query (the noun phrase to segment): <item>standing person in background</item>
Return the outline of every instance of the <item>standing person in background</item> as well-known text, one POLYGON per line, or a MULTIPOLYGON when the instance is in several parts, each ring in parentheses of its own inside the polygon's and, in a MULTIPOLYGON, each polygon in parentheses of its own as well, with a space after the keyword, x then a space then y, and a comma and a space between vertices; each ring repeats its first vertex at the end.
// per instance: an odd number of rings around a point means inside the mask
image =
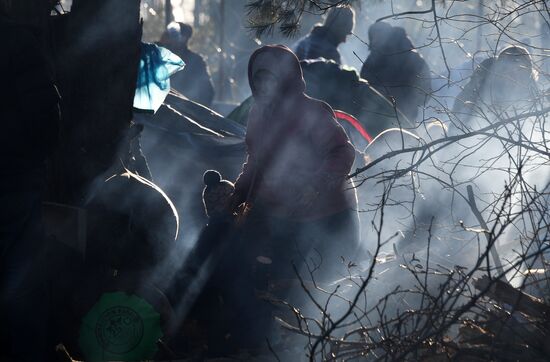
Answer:
POLYGON ((173 88, 190 99, 203 105, 210 107, 214 97, 214 89, 207 65, 202 56, 192 51, 188 47, 188 43, 193 33, 193 28, 189 25, 179 22, 172 22, 168 26, 161 39, 159 45, 165 47, 180 57, 185 63, 185 68, 181 71, 176 73, 171 79, 171 84, 173 88))
POLYGON ((58 140, 59 115, 59 95, 53 81, 46 58, 42 51, 37 35, 31 27, 19 24, 9 19, 5 1, 0 1, 0 31, 3 36, 3 53, 0 59, 0 70, 3 86, 0 90, 0 118, 2 125, 0 140, 0 152, 3 156, 2 166, 0 170, 0 202, 2 206, 0 210, 0 344, 0 361, 5 353, 8 360, 27 361, 47 361, 48 315, 45 270, 41 258, 45 240, 42 224, 42 203, 45 178, 45 160, 51 153, 58 140))
POLYGON ((539 98, 539 92, 537 84, 538 74, 534 70, 531 56, 527 50, 520 46, 508 46, 499 53, 498 57, 492 57, 484 60, 475 70, 468 83, 456 98, 453 108, 454 113, 463 117, 464 126, 476 128, 482 126, 485 122, 479 119, 483 116, 482 112, 489 112, 497 114, 524 112, 535 106, 539 98))
POLYGON ((300 60, 322 58, 333 61, 339 64, 341 63, 341 57, 337 48, 341 44, 345 42, 348 36, 352 34, 355 22, 355 14, 351 7, 345 6, 339 6, 333 8, 329 11, 324 23, 314 26, 310 33, 298 42, 295 48, 295 54, 300 60))
POLYGON ((387 98, 395 100, 396 107, 408 117, 411 121, 415 121, 418 115, 418 108, 424 105, 428 96, 432 91, 430 70, 425 60, 417 51, 403 28, 399 27, 394 27, 384 22, 377 22, 370 27, 368 33, 370 53, 361 70, 361 77, 387 98))

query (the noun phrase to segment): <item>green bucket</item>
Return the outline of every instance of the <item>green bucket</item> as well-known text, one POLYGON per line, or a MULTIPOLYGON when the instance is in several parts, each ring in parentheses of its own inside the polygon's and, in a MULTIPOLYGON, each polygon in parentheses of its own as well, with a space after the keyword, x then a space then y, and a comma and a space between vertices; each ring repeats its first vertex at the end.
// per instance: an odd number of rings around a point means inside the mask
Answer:
POLYGON ((158 351, 157 342, 163 335, 161 328, 160 315, 147 301, 134 295, 129 295, 123 292, 114 292, 112 293, 104 293, 83 319, 80 329, 79 345, 87 361, 140 361, 152 359, 158 351))

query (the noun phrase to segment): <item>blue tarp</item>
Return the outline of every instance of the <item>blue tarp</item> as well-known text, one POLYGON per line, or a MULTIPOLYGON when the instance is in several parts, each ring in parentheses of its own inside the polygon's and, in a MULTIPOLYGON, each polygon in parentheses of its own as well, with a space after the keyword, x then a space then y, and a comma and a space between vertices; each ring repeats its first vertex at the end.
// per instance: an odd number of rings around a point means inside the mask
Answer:
POLYGON ((133 107, 137 111, 155 113, 160 107, 164 101, 170 90, 170 76, 184 68, 185 64, 183 60, 167 49, 150 43, 142 43, 141 50, 141 55, 138 73, 138 77, 133 107))

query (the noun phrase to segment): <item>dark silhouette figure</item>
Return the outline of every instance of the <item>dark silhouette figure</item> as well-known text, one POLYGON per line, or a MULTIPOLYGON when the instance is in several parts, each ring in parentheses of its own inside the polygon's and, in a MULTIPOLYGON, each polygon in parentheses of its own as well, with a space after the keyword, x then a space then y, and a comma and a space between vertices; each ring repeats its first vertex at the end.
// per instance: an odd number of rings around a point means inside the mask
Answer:
POLYGON ((538 91, 535 74, 533 70, 531 56, 525 48, 517 46, 508 46, 496 57, 485 59, 475 70, 468 83, 456 98, 452 112, 462 119, 464 126, 472 127, 472 116, 479 115, 484 111, 488 110, 492 113, 514 112, 523 111, 534 105, 538 91))
MULTIPOLYGON (((235 184, 234 205, 239 205, 241 231, 242 235, 239 252, 242 267, 239 280, 248 284, 242 290, 266 290, 278 282, 295 277, 292 261, 300 270, 305 260, 321 254, 323 259, 322 269, 318 274, 319 279, 330 277, 339 278, 334 273, 342 264, 340 256, 350 258, 358 244, 358 222, 355 192, 345 179, 354 161, 355 153, 342 127, 336 122, 334 113, 328 104, 305 96, 305 84, 298 58, 286 46, 263 46, 252 54, 249 63, 249 80, 254 100, 249 116, 246 135, 247 159, 235 184)), ((253 346, 263 345, 272 320, 268 307, 254 298, 240 299, 239 310, 252 310, 239 320, 242 344, 253 346)), ((291 291, 283 288, 278 295, 284 299, 291 291)))
POLYGON ((374 88, 387 97, 394 100, 398 109, 404 113, 411 121, 415 120, 418 114, 418 110, 425 102, 432 89, 429 69, 424 59, 414 48, 404 29, 400 27, 395 27, 383 22, 377 22, 369 28, 369 43, 370 53, 361 70, 361 77, 367 80, 374 88))
POLYGON ((234 191, 234 185, 230 182, 226 180, 222 180, 220 173, 214 170, 207 170, 203 176, 205 187, 203 191, 203 201, 205 208, 205 212, 210 219, 222 217, 226 217, 228 212, 230 199, 234 191))
POLYGON ((246 203, 251 210, 249 218, 257 221, 249 223, 254 234, 265 240, 265 249, 256 252, 270 254, 273 261, 273 270, 282 274, 293 275, 289 262, 292 258, 300 259, 294 253, 297 245, 306 255, 314 247, 318 247, 320 253, 326 253, 324 257, 328 267, 334 248, 339 248, 343 255, 355 248, 357 228, 355 224, 357 216, 353 210, 356 206, 355 190, 344 191, 350 187, 345 179, 354 161, 354 149, 341 126, 336 122, 333 110, 325 103, 304 95, 305 86, 298 58, 285 46, 263 46, 252 55, 249 64, 249 77, 254 103, 250 111, 246 134, 247 160, 235 185, 235 204, 246 203))
POLYGON ((57 142, 59 115, 59 96, 38 38, 31 28, 10 21, 0 12, 0 31, 3 36, 3 52, 0 58, 0 71, 3 84, 0 90, 2 130, 0 138, 0 152, 3 156, 2 166, 0 170, 0 202, 2 206, 0 210, 0 343, 5 344, 1 346, 0 353, 7 353, 19 361, 44 361, 47 335, 48 307, 45 287, 46 281, 41 255, 44 245, 44 235, 42 225, 42 190, 45 179, 44 160, 49 156, 57 142))
POLYGON ((152 271, 166 260, 175 246, 179 228, 179 218, 176 210, 171 201, 167 196, 158 186, 141 176, 128 171, 113 174, 109 172, 102 176, 103 181, 98 187, 87 204, 89 229, 94 231, 88 235, 87 259, 91 264, 104 265, 119 270, 145 274, 152 271))
POLYGON ((223 180, 220 173, 214 170, 207 170, 203 176, 205 187, 203 191, 203 200, 205 211, 209 218, 208 223, 201 232, 197 241, 178 276, 173 295, 180 300, 189 301, 190 309, 187 319, 197 322, 200 329, 204 330, 209 356, 221 356, 237 352, 241 343, 239 339, 240 319, 242 315, 252 312, 248 307, 254 299, 248 268, 242 268, 241 258, 237 250, 241 248, 238 230, 233 223, 233 216, 229 206, 234 189, 233 183, 223 180), (210 328, 214 322, 217 328, 210 328))
POLYGON ((193 30, 191 26, 183 23, 174 23, 170 24, 158 44, 165 47, 180 57, 186 64, 184 69, 171 77, 171 86, 176 90, 192 100, 209 107, 211 106, 214 96, 214 90, 208 68, 202 56, 192 51, 188 47, 188 42, 192 36, 193 30))
POLYGON ((332 60, 339 64, 341 63, 341 57, 337 48, 341 44, 345 42, 347 37, 352 33, 354 26, 354 12, 350 7, 340 6, 331 9, 328 13, 327 17, 323 24, 319 24, 313 27, 310 33, 298 42, 295 48, 296 55, 300 60, 309 59, 324 58, 328 60, 332 60))

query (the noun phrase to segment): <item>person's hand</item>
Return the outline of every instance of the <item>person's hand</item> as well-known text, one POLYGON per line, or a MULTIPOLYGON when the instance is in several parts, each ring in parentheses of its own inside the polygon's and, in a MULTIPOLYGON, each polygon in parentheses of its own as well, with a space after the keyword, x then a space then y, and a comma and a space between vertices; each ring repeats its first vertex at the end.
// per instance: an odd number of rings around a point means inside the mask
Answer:
POLYGON ((252 209, 252 204, 248 202, 245 202, 238 205, 233 214, 234 216, 234 221, 237 226, 242 227, 245 223, 247 219, 248 215, 252 209))
POLYGON ((240 195, 233 193, 230 197, 227 203, 227 210, 232 214, 238 212, 238 211, 243 203, 241 199, 240 195))

